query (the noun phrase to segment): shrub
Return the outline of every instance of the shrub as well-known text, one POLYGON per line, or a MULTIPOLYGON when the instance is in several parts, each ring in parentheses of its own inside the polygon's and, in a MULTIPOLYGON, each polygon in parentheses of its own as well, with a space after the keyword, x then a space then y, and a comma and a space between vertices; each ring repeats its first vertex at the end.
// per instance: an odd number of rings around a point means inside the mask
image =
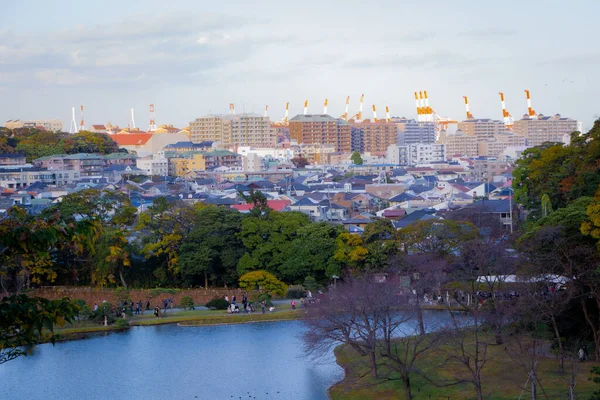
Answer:
POLYGON ((117 319, 114 324, 117 328, 122 329, 128 328, 130 325, 128 321, 124 319, 120 318, 122 319, 117 319))
POLYGON ((184 296, 181 300, 181 305, 184 309, 185 310, 190 309, 188 310, 193 310, 194 308, 194 302, 191 296, 184 296))
POLYGON ((106 317, 109 324, 113 323, 115 321, 115 317, 112 304, 107 302, 104 302, 99 305, 99 307, 97 311, 91 313, 89 320, 95 323, 99 323, 104 324, 104 318, 106 317))
POLYGON ((279 280, 272 274, 263 270, 259 270, 246 273, 239 278, 239 285, 241 288, 249 290, 258 289, 262 292, 277 296, 284 296, 287 290, 287 285, 279 280))
POLYGON ((210 309, 222 310, 226 310, 229 306, 229 302, 221 298, 214 298, 207 303, 206 303, 205 307, 206 307, 210 309))
POLYGON ((322 288, 322 286, 318 284, 315 278, 311 276, 307 276, 304 281, 304 287, 308 290, 312 292, 316 292, 322 288))
POLYGON ((306 296, 307 293, 305 288, 301 285, 292 285, 288 287, 286 298, 298 299, 306 296))
POLYGON ((266 293, 259 296, 258 295, 257 301, 256 299, 258 305, 260 306, 260 303, 264 300, 266 304, 267 307, 269 307, 273 306, 272 300, 272 296, 269 294, 266 293))
POLYGON ((77 320, 80 322, 89 320, 92 315, 92 311, 87 304, 83 299, 74 299, 74 303, 75 303, 79 306, 79 310, 77 314, 77 320))
POLYGON ((119 287, 114 290, 114 294, 120 304, 125 303, 129 304, 131 301, 130 297, 130 293, 128 289, 123 287, 119 287))

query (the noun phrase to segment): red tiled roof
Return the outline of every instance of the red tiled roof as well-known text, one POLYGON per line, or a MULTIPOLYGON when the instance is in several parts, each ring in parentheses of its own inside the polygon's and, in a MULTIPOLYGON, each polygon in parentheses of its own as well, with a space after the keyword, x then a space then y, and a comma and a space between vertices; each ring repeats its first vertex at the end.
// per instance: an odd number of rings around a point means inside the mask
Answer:
MULTIPOLYGON (((275 211, 280 211, 291 204, 291 200, 267 200, 267 206, 275 211)), ((239 211, 247 211, 251 210, 254 206, 253 204, 247 203, 248 204, 231 205, 231 208, 237 209, 239 211)))
POLYGON ((115 135, 111 136, 112 140, 121 146, 143 145, 147 143, 149 139, 154 135, 145 133, 134 133, 130 134, 115 135))
POLYGON ((106 130, 106 127, 103 125, 92 125, 92 128, 96 130, 106 130))

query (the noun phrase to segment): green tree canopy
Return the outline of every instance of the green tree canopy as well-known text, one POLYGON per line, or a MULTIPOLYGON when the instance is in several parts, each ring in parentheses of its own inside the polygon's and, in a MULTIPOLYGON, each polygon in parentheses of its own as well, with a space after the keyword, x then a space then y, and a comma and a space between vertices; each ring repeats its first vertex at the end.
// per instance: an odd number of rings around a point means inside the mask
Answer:
POLYGON ((249 272, 240 277, 239 282, 239 287, 248 290, 256 290, 276 296, 284 296, 287 291, 287 285, 280 281, 272 274, 263 270, 259 270, 255 271, 249 272))
POLYGON ((361 155, 358 151, 354 151, 351 156, 351 161, 356 165, 363 165, 364 162, 361 156, 361 155))

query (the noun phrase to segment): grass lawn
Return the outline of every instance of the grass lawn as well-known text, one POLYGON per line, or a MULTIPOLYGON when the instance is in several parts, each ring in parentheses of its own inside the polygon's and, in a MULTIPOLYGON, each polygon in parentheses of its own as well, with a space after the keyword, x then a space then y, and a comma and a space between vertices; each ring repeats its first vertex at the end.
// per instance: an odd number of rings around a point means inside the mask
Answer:
MULTIPOLYGON (((278 304, 274 312, 267 312, 263 315, 260 311, 247 314, 243 313, 235 314, 229 314, 225 311, 221 310, 207 310, 171 311, 161 314, 161 318, 157 319, 153 314, 153 311, 145 311, 144 315, 135 315, 129 318, 129 322, 131 326, 145 326, 165 324, 178 323, 184 326, 194 326, 252 322, 269 321, 290 320, 302 318, 305 315, 303 310, 292 310, 290 304, 278 304)), ((63 327, 55 327, 55 333, 60 335, 62 339, 78 338, 85 334, 98 332, 115 331, 120 330, 114 325, 110 325, 106 327, 100 324, 94 324, 87 322, 77 322, 73 324, 68 324, 63 327)))
MULTIPOLYGON (((368 373, 368 360, 346 346, 340 346, 335 349, 337 361, 345 370, 345 378, 330 389, 331 398, 337 400, 404 399, 404 388, 401 381, 397 380, 377 384, 368 373)), ((488 350, 489 360, 484 367, 482 372, 484 395, 488 400, 517 400, 527 380, 527 375, 520 363, 516 362, 505 350, 505 344, 498 346, 490 346, 488 350)), ((441 388, 435 386, 418 375, 413 375, 411 379, 413 399, 457 400, 476 399, 476 394, 472 385, 464 384, 441 388)), ((558 363, 553 356, 540 359, 538 375, 549 399, 567 399, 569 387, 569 365, 565 360, 565 374, 561 375, 557 373, 558 363)), ((443 356, 439 353, 431 352, 418 362, 418 368, 429 376, 433 381, 452 378, 451 371, 456 375, 467 377, 462 372, 464 367, 457 364, 449 364, 444 367, 438 367, 443 356)), ((600 365, 594 362, 576 363, 577 372, 575 393, 577 399, 588 399, 594 391, 600 389, 599 385, 589 381, 591 367, 600 365)), ((531 399, 530 384, 527 387, 520 399, 531 399)), ((545 399, 542 389, 538 386, 538 399, 545 399)), ((506 346, 512 346, 508 342, 506 346)))

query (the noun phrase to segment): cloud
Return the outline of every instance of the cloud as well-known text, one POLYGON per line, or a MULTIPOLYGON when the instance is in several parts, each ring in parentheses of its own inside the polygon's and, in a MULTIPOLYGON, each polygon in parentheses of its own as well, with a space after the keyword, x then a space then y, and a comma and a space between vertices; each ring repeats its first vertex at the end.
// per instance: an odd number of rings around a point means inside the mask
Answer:
POLYGON ((93 26, 79 26, 73 29, 46 33, 37 37, 15 34, 6 30, 0 31, 0 73, 10 73, 17 70, 24 74, 11 74, 11 80, 1 79, 3 83, 18 84, 30 84, 32 80, 44 85, 60 86, 77 84, 90 85, 97 83, 122 85, 127 82, 144 80, 165 83, 183 83, 195 71, 220 67, 245 60, 262 46, 278 42, 280 38, 273 36, 249 36, 246 29, 249 25, 265 23, 261 19, 206 13, 171 13, 156 17, 140 15, 116 22, 93 26))
POLYGON ((392 68, 415 69, 442 69, 461 68, 467 66, 472 66, 490 63, 493 59, 485 57, 474 58, 470 56, 466 56, 452 52, 441 50, 430 53, 422 54, 391 54, 364 56, 352 59, 344 63, 344 67, 360 69, 373 68, 392 68))
POLYGON ((564 55, 559 57, 555 57, 540 61, 535 65, 540 66, 554 65, 581 66, 600 66, 600 52, 594 52, 590 53, 582 54, 564 55))
POLYGON ((488 27, 484 28, 477 28, 464 31, 456 33, 458 37, 468 37, 476 39, 479 38, 485 38, 487 39, 497 37, 506 37, 515 36, 518 32, 515 30, 509 29, 495 28, 491 28, 488 27))

